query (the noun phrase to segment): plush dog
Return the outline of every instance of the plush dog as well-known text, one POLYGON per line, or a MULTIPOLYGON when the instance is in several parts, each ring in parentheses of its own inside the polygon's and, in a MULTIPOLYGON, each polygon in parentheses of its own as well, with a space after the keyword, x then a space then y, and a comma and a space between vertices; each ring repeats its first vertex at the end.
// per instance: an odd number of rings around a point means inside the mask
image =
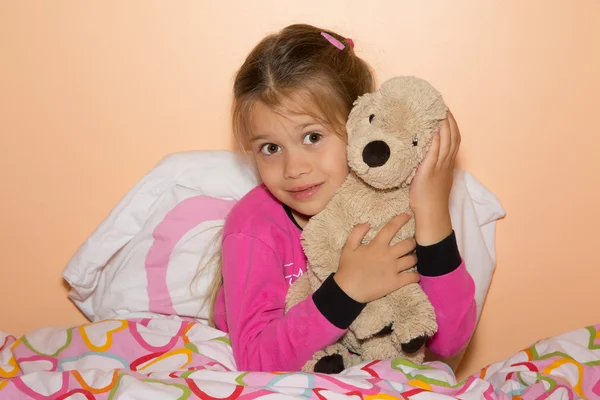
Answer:
MULTIPOLYGON (((362 244, 368 243, 391 218, 409 211, 409 192, 411 182, 428 149, 436 129, 447 114, 447 108, 440 93, 426 81, 415 77, 395 77, 385 82, 378 91, 361 96, 355 102, 347 123, 348 146, 347 151, 350 174, 323 211, 311 218, 303 230, 302 243, 307 259, 307 271, 289 289, 286 301, 286 311, 315 291, 329 275, 337 270, 341 254, 351 230, 358 224, 368 222, 371 227, 362 244)), ((423 362, 425 341, 437 331, 436 315, 432 306, 419 284, 410 284, 378 300, 368 303, 361 313, 338 342, 322 351, 317 352, 302 368, 306 372, 338 373, 350 366, 366 361, 403 357, 415 363, 423 362)), ((390 245, 414 236, 415 224, 412 218, 396 235, 390 245)))

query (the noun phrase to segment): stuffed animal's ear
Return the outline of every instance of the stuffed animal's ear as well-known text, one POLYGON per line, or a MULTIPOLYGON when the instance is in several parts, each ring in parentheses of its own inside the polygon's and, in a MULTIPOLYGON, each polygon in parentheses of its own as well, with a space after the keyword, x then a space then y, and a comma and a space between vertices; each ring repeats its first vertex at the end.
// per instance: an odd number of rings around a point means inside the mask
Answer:
POLYGON ((367 113, 369 108, 371 107, 374 100, 377 92, 373 93, 368 93, 361 96, 356 100, 354 102, 348 118, 348 122, 355 121, 361 118, 366 116, 368 119, 368 115, 367 113))
POLYGON ((367 93, 356 100, 353 107, 350 112, 346 125, 347 139, 349 143, 352 141, 355 136, 359 135, 358 132, 368 124, 369 115, 375 100, 376 93, 367 93))

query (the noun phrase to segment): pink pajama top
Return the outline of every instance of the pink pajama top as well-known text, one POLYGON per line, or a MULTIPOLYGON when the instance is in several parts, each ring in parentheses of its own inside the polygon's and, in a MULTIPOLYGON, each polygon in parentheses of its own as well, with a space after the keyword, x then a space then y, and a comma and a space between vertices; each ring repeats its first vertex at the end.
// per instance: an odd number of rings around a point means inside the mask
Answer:
MULTIPOLYGON (((238 369, 244 371, 299 371, 315 352, 335 343, 365 306, 346 295, 335 282, 332 274, 317 291, 284 314, 286 294, 290 285, 306 271, 306 259, 301 246, 301 230, 288 209, 275 199, 263 185, 259 185, 238 202, 227 217, 222 240, 222 270, 224 281, 215 306, 215 322, 218 329, 229 333, 238 369)), ((427 347, 434 353, 442 357, 450 357, 465 347, 473 332, 476 319, 476 306, 474 298, 474 282, 466 269, 458 250, 454 233, 433 246, 417 246, 418 270, 421 276, 420 284, 436 310, 438 332, 428 340, 427 347)))

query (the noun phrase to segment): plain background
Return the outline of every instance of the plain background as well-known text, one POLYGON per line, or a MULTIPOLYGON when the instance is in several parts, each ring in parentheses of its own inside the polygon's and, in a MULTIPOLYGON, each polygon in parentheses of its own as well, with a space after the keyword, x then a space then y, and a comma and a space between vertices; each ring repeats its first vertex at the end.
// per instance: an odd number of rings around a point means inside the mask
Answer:
POLYGON ((498 266, 482 317, 464 364, 463 373, 473 372, 540 339, 600 321, 598 290, 600 267, 598 247, 600 148, 598 117, 600 106, 600 2, 596 0, 427 1, 267 1, 237 2, 179 1, 40 1, 1 1, 0 6, 0 282, 0 329, 17 335, 38 327, 84 323, 84 318, 67 298, 60 273, 72 254, 122 197, 164 155, 182 150, 231 148, 228 117, 233 74, 251 48, 261 37, 290 23, 305 22, 336 30, 354 40, 357 53, 373 65, 380 82, 393 75, 414 74, 429 80, 442 91, 462 131, 461 165, 499 196, 508 216, 498 224, 498 266))

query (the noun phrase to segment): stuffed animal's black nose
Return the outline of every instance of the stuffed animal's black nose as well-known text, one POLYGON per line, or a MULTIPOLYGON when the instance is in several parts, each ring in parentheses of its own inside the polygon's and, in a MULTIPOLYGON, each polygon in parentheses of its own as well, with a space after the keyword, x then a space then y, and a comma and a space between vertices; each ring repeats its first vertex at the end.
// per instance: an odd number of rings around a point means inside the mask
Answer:
POLYGON ((368 143, 363 150, 362 156, 364 161, 368 166, 373 168, 383 166, 388 160, 390 156, 390 149, 388 145, 383 141, 378 140, 368 143))

